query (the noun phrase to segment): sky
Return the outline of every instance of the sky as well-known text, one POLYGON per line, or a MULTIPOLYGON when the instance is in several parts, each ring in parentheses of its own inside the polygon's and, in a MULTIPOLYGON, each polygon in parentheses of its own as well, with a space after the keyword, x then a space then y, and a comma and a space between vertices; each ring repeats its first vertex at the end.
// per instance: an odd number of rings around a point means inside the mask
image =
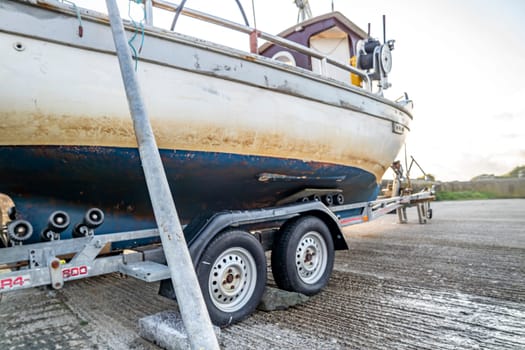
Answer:
MULTIPOLYGON (((369 22, 372 36, 382 39, 382 14, 387 16, 387 39, 396 39, 396 46, 393 52, 393 68, 388 80, 394 85, 384 95, 394 99, 406 92, 414 102, 414 118, 406 144, 406 154, 415 158, 425 171, 442 181, 468 180, 477 175, 488 174, 502 175, 525 163, 525 43, 525 0, 333 0, 334 8, 366 31, 369 22)), ((257 28, 268 33, 276 34, 296 23, 298 11, 293 0, 253 0, 257 28)), ((181 16, 176 31, 248 50, 248 40, 246 36, 228 31, 181 16)), ((242 17, 234 0, 188 0, 185 6, 241 23, 242 17)), ((310 5, 314 16, 331 11, 332 0, 310 0, 310 5)), ((168 27, 174 15, 159 10, 154 13, 154 25, 168 27)), ((105 12, 105 0, 76 0, 75 4, 105 12)), ((252 0, 240 0, 253 27, 252 0)), ((128 0, 119 0, 123 18, 128 18, 128 0)), ((131 13, 133 18, 140 19, 140 14, 133 5, 131 13)), ((422 174, 414 170, 411 177, 417 177, 422 174)), ((398 158, 404 161, 404 148, 398 158)))

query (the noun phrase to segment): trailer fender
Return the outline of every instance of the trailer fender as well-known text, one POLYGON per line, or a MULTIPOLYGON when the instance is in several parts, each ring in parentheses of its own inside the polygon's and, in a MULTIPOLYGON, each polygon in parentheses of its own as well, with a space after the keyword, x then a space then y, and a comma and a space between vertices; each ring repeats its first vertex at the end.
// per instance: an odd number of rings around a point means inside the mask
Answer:
MULTIPOLYGON (((324 205, 320 202, 306 202, 270 208, 241 211, 228 211, 212 213, 205 213, 194 219, 185 229, 184 233, 192 260, 195 268, 207 246, 217 235, 226 229, 267 222, 284 222, 302 215, 313 215, 319 217, 329 228, 334 241, 334 249, 339 250, 348 249, 341 230, 337 216, 324 205)), ((159 294, 168 298, 175 299, 175 295, 171 280, 162 280, 160 287, 159 294)))
POLYGON ((334 244, 334 250, 348 250, 349 248, 345 240, 341 227, 340 227, 338 218, 330 211, 328 213, 324 211, 314 211, 310 212, 304 213, 306 215, 310 215, 315 216, 322 220, 328 227, 330 231, 334 244))

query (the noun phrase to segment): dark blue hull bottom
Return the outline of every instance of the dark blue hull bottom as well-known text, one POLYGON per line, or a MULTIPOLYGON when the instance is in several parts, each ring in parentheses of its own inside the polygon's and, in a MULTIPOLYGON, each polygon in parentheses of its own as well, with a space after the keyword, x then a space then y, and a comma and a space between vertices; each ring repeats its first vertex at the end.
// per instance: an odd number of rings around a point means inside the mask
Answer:
MULTIPOLYGON (((13 199, 20 217, 31 222, 35 231, 31 241, 40 241, 39 234, 44 228, 52 211, 63 210, 70 215, 72 223, 80 222, 86 210, 96 206, 105 212, 105 221, 96 233, 108 233, 135 230, 156 227, 137 149, 105 147, 79 147, 67 146, 47 147, 25 146, 10 147, 2 146, 0 150, 0 191, 13 199)), ((379 192, 375 176, 361 169, 317 162, 219 153, 161 150, 161 154, 181 221, 186 223, 201 212, 231 209, 250 209, 275 205, 277 201, 306 188, 342 189, 347 203, 374 200, 379 192), (260 174, 279 174, 277 176, 260 174)), ((71 237, 70 228, 62 237, 71 237)))

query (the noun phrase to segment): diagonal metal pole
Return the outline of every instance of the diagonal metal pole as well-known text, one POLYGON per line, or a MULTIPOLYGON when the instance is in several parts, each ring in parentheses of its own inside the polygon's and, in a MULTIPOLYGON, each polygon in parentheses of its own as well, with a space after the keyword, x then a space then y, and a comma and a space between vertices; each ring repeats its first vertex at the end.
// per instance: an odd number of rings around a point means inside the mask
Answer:
POLYGON ((174 288, 179 304, 181 315, 187 332, 190 345, 192 349, 220 349, 208 314, 183 233, 152 129, 146 112, 127 41, 121 17, 115 0, 106 0, 112 32, 133 123, 141 160, 156 220, 159 230, 174 288))

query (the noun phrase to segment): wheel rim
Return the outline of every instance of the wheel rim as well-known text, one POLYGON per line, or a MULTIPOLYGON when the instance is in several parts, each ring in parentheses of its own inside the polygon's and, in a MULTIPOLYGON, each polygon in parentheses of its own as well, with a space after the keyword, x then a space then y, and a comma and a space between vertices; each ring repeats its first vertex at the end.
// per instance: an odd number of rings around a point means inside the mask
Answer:
POLYGON ((319 233, 314 231, 312 231, 305 234, 300 241, 297 247, 295 256, 296 266, 299 278, 305 283, 310 284, 316 283, 323 275, 326 269, 327 263, 327 247, 325 241, 319 233))
POLYGON ((252 255, 246 249, 238 247, 226 249, 215 261, 210 272, 209 283, 209 294, 214 305, 220 310, 224 312, 234 312, 240 310, 250 299, 255 289, 257 277, 256 263, 252 255))

